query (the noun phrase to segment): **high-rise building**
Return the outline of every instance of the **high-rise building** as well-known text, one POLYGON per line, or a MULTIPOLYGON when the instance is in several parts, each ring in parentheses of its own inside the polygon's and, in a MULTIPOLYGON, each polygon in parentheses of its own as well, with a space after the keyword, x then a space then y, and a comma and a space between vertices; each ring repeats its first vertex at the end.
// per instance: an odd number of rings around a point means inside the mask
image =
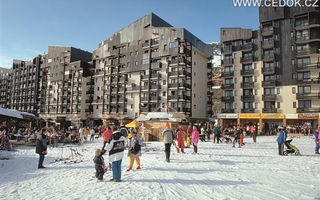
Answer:
POLYGON ((11 69, 4 68, 0 68, 0 107, 5 108, 9 108, 10 104, 9 105, 10 97, 10 93, 11 73, 11 69))
POLYGON ((224 103, 224 108, 219 118, 224 119, 226 126, 237 125, 243 125, 249 122, 261 124, 260 130, 269 130, 270 126, 275 127, 279 125, 283 125, 291 127, 298 125, 305 125, 315 128, 319 125, 320 101, 320 15, 319 7, 305 7, 301 8, 293 7, 260 8, 259 16, 260 24, 260 30, 254 31, 249 29, 233 28, 221 28, 221 34, 222 50, 223 56, 222 65, 224 69, 223 74, 224 83, 223 81, 224 96, 221 98, 224 103))
POLYGON ((90 90, 91 100, 90 109, 92 118, 106 119, 115 118, 135 118, 144 113, 153 112, 176 112, 183 113, 191 118, 204 119, 208 117, 211 113, 211 105, 208 110, 208 102, 210 97, 208 91, 208 86, 213 82, 207 77, 211 75, 211 65, 210 61, 212 54, 212 48, 203 42, 184 28, 177 28, 172 26, 157 16, 151 13, 122 29, 100 44, 98 48, 93 52, 93 59, 94 71, 92 83, 94 84, 90 90))

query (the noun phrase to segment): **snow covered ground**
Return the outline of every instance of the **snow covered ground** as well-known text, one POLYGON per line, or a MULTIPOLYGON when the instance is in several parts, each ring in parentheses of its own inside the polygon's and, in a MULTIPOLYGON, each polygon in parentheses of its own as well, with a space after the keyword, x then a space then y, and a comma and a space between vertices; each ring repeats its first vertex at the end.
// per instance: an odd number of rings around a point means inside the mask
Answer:
MULTIPOLYGON (((161 142, 148 143, 143 149, 141 170, 126 171, 128 164, 128 157, 124 157, 122 165, 122 183, 108 182, 111 177, 111 170, 104 175, 104 182, 97 183, 94 177, 94 166, 92 161, 94 149, 103 147, 101 139, 92 143, 87 143, 82 146, 67 146, 49 149, 44 164, 48 168, 39 170, 37 168, 38 157, 34 147, 20 147, 14 152, 6 152, 0 151, 0 156, 9 156, 11 160, 0 160, 0 199, 86 199, 191 199, 195 200, 216 199, 273 199, 278 200, 282 199, 295 200, 320 199, 320 157, 314 154, 314 143, 311 137, 295 137, 292 143, 300 149, 302 156, 277 156, 276 136, 257 137, 257 143, 253 144, 251 138, 245 138, 246 145, 242 148, 232 148, 232 144, 213 144, 209 142, 199 142, 199 155, 192 155, 192 149, 186 149, 186 154, 177 154, 172 147, 171 162, 165 163, 164 146, 161 142), (71 160, 53 162, 57 159, 64 159, 69 158, 71 160), (83 161, 75 164, 70 161, 83 161), (71 152, 75 155, 72 159, 71 152)), ((108 160, 107 154, 104 160, 108 160)))

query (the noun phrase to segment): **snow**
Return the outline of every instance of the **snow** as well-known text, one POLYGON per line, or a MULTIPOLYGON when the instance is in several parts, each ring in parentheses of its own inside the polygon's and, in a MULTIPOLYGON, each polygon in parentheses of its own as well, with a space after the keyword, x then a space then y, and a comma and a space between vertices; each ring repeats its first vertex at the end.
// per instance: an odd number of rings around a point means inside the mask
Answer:
MULTIPOLYGON (((277 156, 277 145, 275 136, 262 136, 257 138, 257 143, 253 143, 251 138, 245 138, 245 145, 241 148, 232 148, 232 144, 214 144, 210 142, 199 142, 198 155, 192 155, 192 149, 186 149, 186 154, 177 154, 172 146, 171 163, 165 163, 164 146, 161 142, 149 142, 142 150, 141 165, 142 169, 125 172, 128 165, 128 156, 124 157, 122 164, 122 182, 118 183, 108 181, 112 176, 112 172, 108 171, 104 176, 104 182, 97 182, 94 176, 93 154, 95 148, 102 148, 102 139, 80 146, 76 145, 67 145, 49 149, 43 165, 48 168, 37 170, 38 156, 35 152, 35 147, 20 147, 14 152, 0 151, 0 156, 8 156, 11 160, 0 160, 0 199, 130 199, 191 199, 195 200, 218 199, 273 199, 277 200, 286 199, 320 199, 319 155, 314 155, 314 142, 311 136, 295 137, 291 143, 299 148, 302 156, 277 156), (72 160, 53 162, 57 159, 68 158, 72 160), (71 161, 82 161, 78 163, 71 163, 71 161), (73 151, 73 158, 70 157, 73 151)), ((104 155, 105 161, 108 162, 108 156, 104 155)))

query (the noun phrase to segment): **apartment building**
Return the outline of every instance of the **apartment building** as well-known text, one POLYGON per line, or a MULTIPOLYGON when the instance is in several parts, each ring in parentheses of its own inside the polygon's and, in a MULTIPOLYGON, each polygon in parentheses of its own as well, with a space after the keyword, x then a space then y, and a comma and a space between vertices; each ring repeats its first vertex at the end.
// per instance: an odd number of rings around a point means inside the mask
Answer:
POLYGON ((208 93, 208 86, 212 85, 212 81, 207 77, 212 75, 210 61, 213 49, 185 29, 173 27, 169 24, 154 14, 152 13, 145 16, 124 28, 119 31, 106 40, 100 43, 98 48, 93 53, 93 63, 94 69, 91 87, 89 91, 91 96, 88 102, 90 102, 89 110, 91 113, 90 117, 106 120, 113 118, 128 118, 132 119, 149 112, 177 112, 186 114, 189 118, 200 119, 207 118, 211 113, 211 109, 208 109, 208 101, 210 101, 210 93, 208 93))
POLYGON ((319 8, 304 8, 286 7, 284 8, 260 8, 259 13, 260 29, 255 31, 249 29, 233 28, 221 28, 221 34, 222 50, 223 58, 222 65, 224 69, 223 74, 224 84, 223 82, 224 96, 221 98, 225 106, 219 118, 224 119, 225 125, 229 125, 244 124, 248 122, 256 122, 262 125, 261 130, 272 124, 279 125, 293 126, 306 124, 314 129, 319 124, 320 102, 320 13, 319 8))
POLYGON ((4 68, 0 68, 0 107, 5 108, 9 108, 10 104, 9 105, 10 97, 10 93, 11 73, 11 69, 4 68))
POLYGON ((48 49, 48 53, 42 56, 41 75, 41 80, 39 84, 41 89, 40 96, 41 97, 40 104, 40 117, 49 122, 54 123, 62 128, 65 128, 71 125, 81 126, 87 118, 86 113, 88 108, 86 104, 87 94, 87 88, 88 84, 91 80, 90 75, 90 69, 92 65, 89 63, 92 58, 92 54, 83 50, 71 47, 49 46, 48 49))

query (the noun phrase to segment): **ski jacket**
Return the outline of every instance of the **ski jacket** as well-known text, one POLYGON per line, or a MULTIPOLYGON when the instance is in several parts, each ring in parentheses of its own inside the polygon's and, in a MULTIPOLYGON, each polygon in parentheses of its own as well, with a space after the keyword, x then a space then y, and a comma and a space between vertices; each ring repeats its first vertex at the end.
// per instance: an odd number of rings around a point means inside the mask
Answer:
POLYGON ((162 133, 162 136, 164 140, 163 140, 165 144, 173 143, 174 135, 174 131, 170 128, 165 128, 162 133))
POLYGON ((47 151, 47 142, 46 137, 45 135, 42 135, 38 136, 37 140, 36 149, 36 153, 39 154, 44 154, 43 152, 47 151))
POLYGON ((285 133, 282 129, 282 131, 280 131, 280 133, 277 139, 277 142, 280 144, 284 144, 285 140, 285 133))
POLYGON ((314 135, 315 143, 319 143, 319 137, 320 135, 318 131, 317 130, 312 134, 314 135))
POLYGON ((197 145, 197 144, 199 140, 199 136, 200 138, 199 133, 197 129, 195 129, 192 131, 191 142, 196 145, 197 145))
POLYGON ((107 146, 106 149, 109 153, 109 161, 112 162, 120 160, 123 158, 125 146, 125 139, 119 131, 116 131, 111 138, 111 140, 107 146))
POLYGON ((109 142, 110 139, 113 133, 111 130, 105 130, 102 135, 104 143, 105 142, 109 142))
POLYGON ((133 156, 134 157, 138 157, 142 155, 141 150, 136 153, 132 153, 130 150, 132 149, 135 148, 136 145, 140 145, 140 147, 143 146, 143 142, 142 141, 139 137, 135 136, 136 137, 131 137, 128 141, 128 148, 129 150, 128 150, 133 156))

